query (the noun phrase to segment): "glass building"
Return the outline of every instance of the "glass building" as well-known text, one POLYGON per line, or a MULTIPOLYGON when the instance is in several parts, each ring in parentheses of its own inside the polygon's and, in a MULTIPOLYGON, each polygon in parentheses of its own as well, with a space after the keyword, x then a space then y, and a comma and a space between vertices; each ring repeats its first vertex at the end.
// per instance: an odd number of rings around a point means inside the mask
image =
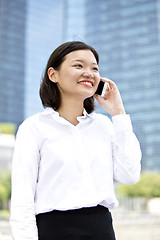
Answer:
MULTIPOLYGON (((130 113, 133 124, 134 130, 140 141, 143 154, 142 169, 156 170, 160 170, 160 103, 159 99, 160 95, 160 89, 159 85, 160 79, 160 0, 83 0, 79 1, 75 0, 61 0, 57 1, 49 0, 0 0, 0 122, 12 122, 18 125, 26 118, 42 110, 42 105, 39 98, 39 88, 42 75, 51 52, 60 44, 66 41, 75 40, 82 40, 93 46, 98 52, 100 56, 100 72, 101 76, 110 78, 115 81, 121 93, 122 97, 127 113, 130 113)), ((104 113, 103 109, 97 107, 96 111, 104 113)))
POLYGON ((10 122, 14 123, 18 126, 24 119, 42 110, 42 105, 39 96, 39 88, 42 76, 49 57, 52 51, 63 41, 64 15, 64 0, 54 1, 54 6, 52 0, 43 1, 43 0, 34 1, 30 0, 16 0, 12 1, 8 0, 0 0, 0 122, 10 122))
POLYGON ((28 0, 27 9, 26 36, 26 70, 25 81, 26 85, 25 100, 25 118, 37 112, 42 110, 42 105, 39 98, 39 89, 41 77, 43 73, 49 57, 52 52, 57 46, 66 41, 77 40, 83 40, 85 32, 84 4, 84 0, 78 2, 74 0, 62 0, 58 1, 46 0, 44 3, 44 0, 40 0, 36 1, 28 0))
POLYGON ((86 21, 85 14, 85 2, 86 0, 77 1, 75 0, 64 0, 64 24, 63 37, 63 41, 85 41, 85 34, 86 30, 85 25, 86 21))
POLYGON ((86 36, 88 43, 94 46, 100 54, 100 65, 101 75, 109 78, 116 82, 121 94, 127 112, 131 114, 134 130, 140 141, 143 155, 142 165, 143 169, 156 170, 160 170, 160 92, 160 17, 160 2, 157 0, 134 0, 130 1, 126 0, 110 0, 106 1, 102 0, 94 1, 90 0, 86 0, 86 36))
POLYGON ((25 87, 26 87, 25 96, 25 114, 24 119, 42 110, 42 105, 39 96, 39 90, 41 79, 43 74, 49 57, 52 52, 58 45, 62 43, 63 39, 64 9, 64 0, 57 1, 47 0, 46 1, 42 0, 35 1, 27 0, 27 10, 26 33, 26 59, 25 57, 26 64, 25 87))
POLYGON ((17 124, 21 123, 24 118, 24 103, 25 85, 24 81, 25 71, 25 36, 26 14, 26 0, 16 0, 12 1, 8 0, 0 0, 0 122, 11 122, 17 124))

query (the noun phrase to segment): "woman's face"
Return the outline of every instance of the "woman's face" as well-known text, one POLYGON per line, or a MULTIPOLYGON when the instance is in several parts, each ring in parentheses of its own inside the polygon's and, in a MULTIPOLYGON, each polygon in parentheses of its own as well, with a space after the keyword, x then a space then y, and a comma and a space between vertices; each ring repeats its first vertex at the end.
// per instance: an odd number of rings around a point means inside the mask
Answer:
POLYGON ((64 61, 61 65, 59 70, 55 72, 55 79, 62 96, 73 97, 83 100, 94 95, 98 86, 100 79, 99 71, 97 62, 96 61, 95 57, 91 51, 89 50, 79 50, 71 52, 67 55, 66 56, 64 61))

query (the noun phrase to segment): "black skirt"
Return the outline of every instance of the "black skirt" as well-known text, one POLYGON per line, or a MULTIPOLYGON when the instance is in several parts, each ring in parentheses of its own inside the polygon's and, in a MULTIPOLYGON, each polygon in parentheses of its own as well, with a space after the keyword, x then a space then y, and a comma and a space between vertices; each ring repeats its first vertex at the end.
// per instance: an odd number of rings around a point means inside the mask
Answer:
POLYGON ((110 211, 106 208, 99 205, 95 207, 84 208, 73 210, 62 211, 56 210, 50 212, 39 214, 36 217, 37 224, 38 230, 39 240, 59 240, 57 239, 66 240, 115 240, 115 236, 112 224, 112 219, 110 211))

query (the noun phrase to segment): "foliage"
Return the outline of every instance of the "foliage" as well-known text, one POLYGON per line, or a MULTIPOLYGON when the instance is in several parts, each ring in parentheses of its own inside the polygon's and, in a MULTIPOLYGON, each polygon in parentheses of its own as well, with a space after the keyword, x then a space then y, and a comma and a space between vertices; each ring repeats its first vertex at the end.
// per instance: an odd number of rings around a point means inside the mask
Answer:
POLYGON ((6 200, 7 198, 6 188, 0 183, 0 200, 6 200))
POLYGON ((0 123, 0 133, 7 134, 15 134, 16 129, 16 125, 12 123, 0 123))
POLYGON ((140 197, 149 198, 160 197, 160 173, 143 172, 141 175, 140 181, 136 184, 132 185, 128 185, 120 184, 118 185, 117 190, 119 194, 124 195, 130 197, 140 197))
POLYGON ((8 210, 0 210, 0 215, 6 215, 4 216, 9 215, 10 215, 10 211, 8 210))
POLYGON ((1 202, 6 201, 8 201, 10 199, 11 195, 11 173, 8 171, 0 171, 0 200, 1 202))

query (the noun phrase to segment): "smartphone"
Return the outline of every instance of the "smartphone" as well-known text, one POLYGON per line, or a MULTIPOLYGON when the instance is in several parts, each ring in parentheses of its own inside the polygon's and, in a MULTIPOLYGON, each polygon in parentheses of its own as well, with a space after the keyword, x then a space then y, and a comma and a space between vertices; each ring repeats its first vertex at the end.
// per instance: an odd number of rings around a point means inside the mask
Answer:
POLYGON ((100 82, 97 89, 95 93, 96 94, 100 95, 101 97, 105 97, 104 96, 106 93, 108 86, 109 88, 109 83, 107 82, 100 81, 100 82))

